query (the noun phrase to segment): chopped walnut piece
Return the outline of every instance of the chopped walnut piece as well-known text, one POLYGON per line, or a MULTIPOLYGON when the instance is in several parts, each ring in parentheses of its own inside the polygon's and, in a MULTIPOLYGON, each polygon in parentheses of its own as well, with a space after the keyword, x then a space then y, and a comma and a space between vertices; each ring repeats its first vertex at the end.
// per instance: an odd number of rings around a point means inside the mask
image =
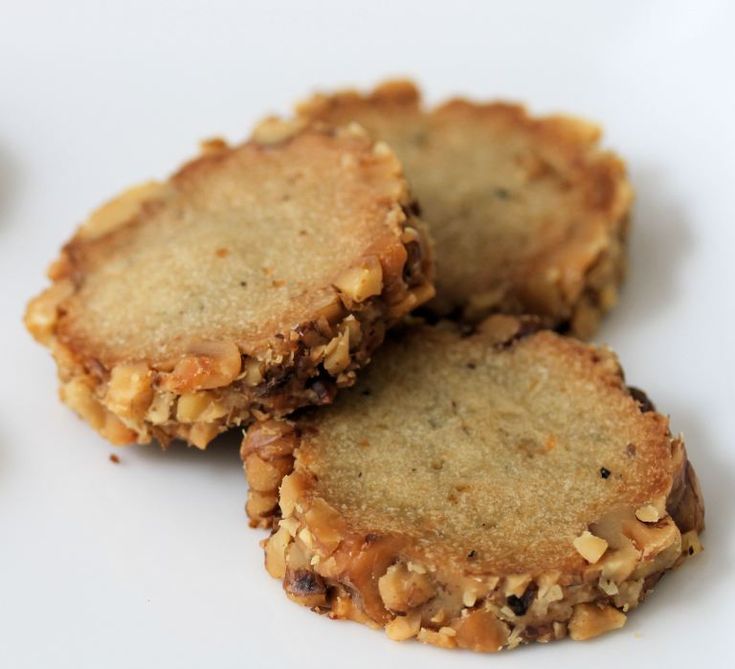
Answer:
POLYGON ((196 423, 190 428, 188 439, 192 445, 202 450, 206 449, 207 445, 219 434, 219 429, 217 425, 212 423, 196 423))
POLYGON ((613 581, 601 575, 598 584, 599 589, 608 595, 613 596, 619 594, 619 588, 617 584, 613 581))
POLYGON ((378 581, 378 587, 381 598, 387 609, 403 613, 426 602, 434 596, 435 589, 428 574, 411 571, 402 563, 398 563, 389 567, 387 571, 378 581))
POLYGON ((245 464, 247 468, 249 485, 251 489, 262 492, 276 491, 284 476, 290 472, 293 462, 292 458, 288 457, 278 458, 267 460, 263 460, 257 454, 253 453, 245 457, 245 464))
POLYGON ((619 548, 608 550, 599 563, 602 575, 607 579, 614 581, 616 583, 621 583, 629 578, 640 562, 641 554, 629 539, 623 537, 624 542, 619 548))
POLYGON ((25 317, 25 325, 37 341, 47 345, 51 342, 58 317, 58 310, 59 304, 73 293, 74 287, 71 279, 66 279, 53 284, 30 302, 25 317))
POLYGON ((324 367, 332 376, 336 376, 347 368, 350 362, 350 332, 348 328, 343 333, 334 338, 326 347, 324 353, 325 357, 323 363, 324 367))
POLYGON ((335 286, 350 303, 361 303, 370 297, 381 293, 383 286, 383 272, 379 259, 375 256, 366 257, 362 266, 354 267, 346 271, 334 281, 335 286))
POLYGON ((271 524, 268 518, 278 506, 278 499, 276 493, 260 492, 252 489, 248 494, 248 498, 246 506, 246 511, 253 525, 258 525, 262 523, 256 519, 266 518, 264 525, 271 524))
POLYGON ((304 515, 304 519, 324 555, 331 554, 338 546, 342 540, 344 529, 344 522, 340 514, 322 499, 316 498, 304 515))
POLYGON ((263 374, 264 364, 260 361, 254 358, 248 358, 244 363, 242 372, 245 383, 250 387, 254 387, 262 383, 264 379, 263 374))
POLYGON ((265 566, 269 574, 275 578, 282 579, 286 573, 286 549, 292 540, 291 536, 286 527, 280 527, 265 543, 265 566))
POLYGON ((287 518, 293 514, 297 501, 304 486, 304 482, 298 473, 293 473, 284 478, 281 484, 279 502, 283 517, 287 518))
POLYGON ((457 643, 453 637, 441 631, 436 631, 426 628, 421 628, 417 635, 417 639, 422 642, 447 649, 451 649, 456 647, 457 643))
POLYGON ((480 609, 471 612, 467 615, 462 617, 455 626, 456 632, 455 640, 459 647, 482 652, 498 652, 508 639, 509 631, 505 624, 496 617, 492 612, 480 609))
POLYGON ((104 404, 114 413, 122 417, 134 417, 144 414, 148 408, 153 398, 153 390, 152 386, 153 374, 145 363, 135 363, 117 365, 112 369, 110 378, 104 398, 104 404))
POLYGON ((284 581, 284 588, 288 596, 292 599, 305 606, 312 608, 326 605, 326 599, 327 591, 323 579, 313 571, 306 569, 298 569, 294 570, 288 569, 287 568, 284 581))
POLYGON ((160 392, 155 394, 151 403, 146 413, 145 418, 153 425, 159 425, 165 423, 169 420, 171 413, 171 409, 176 398, 175 394, 168 392, 160 392))
POLYGON ((132 443, 135 439, 135 433, 126 426, 114 415, 108 411, 104 407, 95 396, 92 389, 91 380, 85 377, 77 377, 61 386, 60 392, 62 399, 85 420, 88 422, 113 444, 120 445, 132 443))
POLYGON ((391 639, 397 641, 403 641, 415 637, 419 632, 421 625, 421 618, 420 614, 410 614, 405 616, 401 615, 397 616, 392 620, 386 624, 385 629, 387 636, 391 639))
POLYGON ((624 532, 641 552, 643 560, 648 560, 672 547, 677 555, 680 551, 681 541, 681 535, 676 525, 671 518, 667 517, 654 525, 635 521, 626 524, 624 532))
POLYGON ((582 603, 576 605, 568 626, 570 637, 575 640, 586 640, 597 636, 605 632, 623 627, 626 621, 625 614, 610 606, 599 606, 595 604, 582 603))
POLYGON ((349 334, 349 349, 351 351, 358 347, 362 340, 362 330, 360 322, 356 319, 354 315, 350 315, 343 321, 342 326, 343 330, 349 334))
POLYGON ((179 361, 170 375, 164 382, 166 389, 179 393, 225 386, 237 378, 241 370, 241 355, 237 345, 231 342, 201 342, 190 349, 190 353, 179 361))
POLYGON ((522 596, 533 579, 530 574, 517 574, 507 576, 505 580, 504 593, 506 596, 514 596, 518 597, 522 596))
POLYGON ((274 117, 268 117, 259 122, 253 131, 252 136, 253 140, 261 144, 267 145, 278 144, 288 139, 297 133, 302 124, 296 121, 287 120, 274 117))
POLYGON ((641 522, 652 523, 657 522, 660 518, 659 510, 652 504, 647 504, 635 510, 635 515, 641 522))
POLYGON ((699 553, 704 550, 699 538, 698 534, 694 529, 682 535, 682 554, 691 556, 699 553))
POLYGON ((77 377, 68 382, 61 387, 60 392, 62 399, 85 420, 91 424, 95 429, 101 429, 105 422, 106 412, 104 408, 94 396, 91 384, 83 377, 77 377))
POLYGON ((573 541, 574 547, 581 556, 588 562, 592 564, 597 563, 607 549, 608 545, 607 541, 590 533, 587 529, 582 534, 573 541))
POLYGON ((227 409, 221 405, 218 404, 210 394, 204 391, 197 391, 199 392, 186 393, 180 396, 177 403, 176 416, 177 420, 184 423, 206 422, 211 422, 223 416, 227 413, 227 409))

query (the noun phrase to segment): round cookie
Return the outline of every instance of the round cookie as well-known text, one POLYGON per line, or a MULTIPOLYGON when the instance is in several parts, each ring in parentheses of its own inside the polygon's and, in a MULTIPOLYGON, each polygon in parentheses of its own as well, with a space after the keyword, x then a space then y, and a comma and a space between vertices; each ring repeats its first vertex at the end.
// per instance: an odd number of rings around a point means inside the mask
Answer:
POLYGON ((289 598, 336 618, 348 618, 384 628, 392 639, 416 638, 439 646, 491 652, 529 642, 563 638, 585 639, 619 627, 664 572, 701 548, 697 535, 703 528, 703 503, 694 471, 688 461, 682 439, 670 435, 668 422, 639 391, 627 388, 615 354, 548 331, 536 331, 536 322, 497 315, 484 322, 476 333, 466 336, 455 325, 419 326, 389 337, 379 355, 354 388, 341 394, 332 407, 305 411, 296 421, 269 421, 251 426, 243 443, 242 454, 250 487, 248 510, 254 525, 273 526, 265 547, 267 571, 282 580, 289 598))
POLYGON ((77 232, 48 272, 53 284, 29 304, 25 321, 33 336, 50 348, 58 364, 62 399, 113 443, 183 440, 202 448, 226 427, 248 423, 257 416, 285 414, 302 405, 329 403, 338 387, 349 386, 384 337, 384 329, 433 295, 430 252, 398 161, 385 144, 376 144, 360 129, 298 128, 285 125, 275 134, 231 148, 221 141, 208 142, 202 155, 162 183, 150 183, 127 192, 96 211, 77 232))
POLYGON ((348 91, 330 95, 318 95, 297 107, 301 120, 318 119, 332 123, 359 122, 373 135, 388 142, 398 155, 436 244, 437 296, 427 307, 436 315, 457 317, 474 323, 491 313, 537 314, 546 324, 586 338, 594 333, 601 315, 614 305, 625 264, 625 241, 632 191, 621 159, 599 148, 600 129, 588 122, 564 116, 532 118, 522 106, 498 102, 481 104, 456 98, 428 111, 421 104, 419 90, 411 82, 397 81, 385 83, 366 95, 348 91))

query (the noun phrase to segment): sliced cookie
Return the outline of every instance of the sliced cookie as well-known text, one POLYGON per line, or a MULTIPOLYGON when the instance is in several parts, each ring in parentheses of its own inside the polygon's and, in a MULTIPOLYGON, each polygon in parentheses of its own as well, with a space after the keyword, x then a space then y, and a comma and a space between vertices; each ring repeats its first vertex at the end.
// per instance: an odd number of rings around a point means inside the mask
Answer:
POLYGON ((95 212, 66 245, 49 272, 53 284, 30 303, 24 321, 34 337, 50 348, 58 364, 62 399, 112 443, 181 440, 203 447, 222 430, 267 415, 283 415, 302 405, 330 403, 337 388, 352 385, 356 373, 383 339, 385 328, 433 295, 429 250, 397 158, 384 144, 374 144, 360 128, 336 130, 282 126, 278 135, 230 148, 223 141, 208 142, 202 155, 162 183, 150 183, 127 192, 95 212))
POLYGON ((418 90, 411 82, 388 82, 366 95, 350 91, 315 97, 297 107, 300 117, 307 122, 317 119, 334 123, 357 121, 376 137, 388 142, 402 161, 413 192, 436 243, 437 273, 437 296, 428 306, 438 316, 452 315, 474 323, 492 312, 540 315, 547 324, 586 338, 595 331, 601 314, 614 305, 625 264, 625 239, 632 192, 621 159, 599 148, 600 129, 585 121, 564 116, 531 118, 522 106, 503 103, 478 104, 457 98, 429 111, 422 107, 418 90))
POLYGON ((420 326, 391 337, 355 387, 340 395, 333 406, 304 412, 296 422, 270 421, 251 425, 241 450, 251 490, 247 507, 253 523, 274 528, 265 544, 266 568, 272 576, 283 579, 287 596, 322 613, 384 627, 392 640, 416 639, 441 646, 491 652, 529 642, 563 638, 586 639, 619 627, 664 572, 701 548, 697 535, 703 528, 703 503, 694 471, 688 461, 682 439, 671 436, 667 418, 656 412, 642 393, 627 388, 615 354, 548 331, 536 331, 533 321, 495 315, 466 337, 454 326, 420 326))

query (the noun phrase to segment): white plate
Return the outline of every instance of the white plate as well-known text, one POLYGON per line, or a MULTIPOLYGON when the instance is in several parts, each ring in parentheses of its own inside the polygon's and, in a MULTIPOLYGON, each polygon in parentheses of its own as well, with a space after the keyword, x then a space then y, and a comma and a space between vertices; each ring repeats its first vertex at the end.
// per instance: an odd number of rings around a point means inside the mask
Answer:
POLYGON ((735 397, 732 343, 735 173, 733 5, 722 2, 422 3, 276 3, 5 2, 0 25, 0 339, 4 373, 0 391, 0 667, 323 667, 338 663, 360 668, 379 665, 479 666, 499 660, 505 666, 733 666, 732 627, 735 616, 733 502, 735 451, 732 422, 735 397), (219 133, 238 140, 264 112, 282 111, 316 86, 370 85, 390 74, 413 74, 435 101, 453 93, 523 100, 536 112, 571 111, 602 122, 608 144, 627 157, 638 194, 631 249, 631 272, 619 308, 607 319, 599 336, 619 352, 631 383, 644 387, 684 434, 703 485, 708 510, 705 553, 663 580, 622 631, 589 643, 566 642, 525 649, 494 658, 388 641, 383 635, 355 624, 331 622, 289 602, 262 568, 261 534, 248 530, 242 509, 246 493, 234 441, 203 453, 178 447, 165 454, 151 447, 121 450, 119 466, 107 460, 112 448, 57 401, 54 365, 19 325, 25 301, 44 285, 43 268, 89 209, 129 184, 168 173, 195 150, 196 140, 219 133))

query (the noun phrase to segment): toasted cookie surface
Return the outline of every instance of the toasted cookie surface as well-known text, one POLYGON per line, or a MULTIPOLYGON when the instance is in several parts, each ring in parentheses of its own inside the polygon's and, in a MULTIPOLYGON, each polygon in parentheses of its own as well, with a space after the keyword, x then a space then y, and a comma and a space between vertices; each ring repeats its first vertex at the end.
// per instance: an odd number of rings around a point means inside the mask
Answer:
POLYGON ((62 398, 113 442, 186 439, 200 448, 226 427, 247 422, 255 415, 284 413, 304 404, 330 402, 336 388, 352 384, 357 370, 381 341, 386 327, 432 295, 430 256, 420 225, 410 211, 410 196, 397 159, 384 145, 375 144, 360 129, 301 129, 283 125, 278 135, 230 148, 221 141, 210 142, 202 155, 164 182, 135 188, 95 212, 66 246, 49 272, 54 284, 28 306, 26 324, 35 337, 51 348, 59 367, 62 398))
POLYGON ((457 98, 429 111, 422 108, 418 89, 409 82, 387 82, 368 95, 348 91, 329 96, 320 94, 297 107, 302 119, 319 119, 334 123, 357 121, 375 136, 388 142, 399 157, 437 246, 437 297, 428 305, 439 315, 454 314, 473 322, 493 312, 538 314, 550 325, 561 326, 584 338, 595 331, 600 315, 614 305, 624 269, 625 234, 632 195, 623 164, 614 154, 598 149, 599 129, 585 121, 561 116, 533 118, 519 105, 501 103, 477 104, 457 98))
POLYGON ((294 422, 272 421, 251 425, 241 451, 250 487, 248 511, 254 524, 274 527, 266 546, 266 566, 292 599, 332 615, 384 626, 391 639, 413 638, 443 646, 493 651, 535 640, 584 639, 624 625, 627 610, 636 606, 662 573, 699 548, 698 533, 703 529, 703 506, 698 484, 681 440, 670 435, 667 418, 657 412, 641 393, 627 388, 614 354, 535 327, 529 320, 497 315, 484 322, 476 333, 465 337, 453 326, 420 326, 392 337, 355 387, 341 395, 333 406, 306 412, 294 422))

